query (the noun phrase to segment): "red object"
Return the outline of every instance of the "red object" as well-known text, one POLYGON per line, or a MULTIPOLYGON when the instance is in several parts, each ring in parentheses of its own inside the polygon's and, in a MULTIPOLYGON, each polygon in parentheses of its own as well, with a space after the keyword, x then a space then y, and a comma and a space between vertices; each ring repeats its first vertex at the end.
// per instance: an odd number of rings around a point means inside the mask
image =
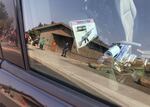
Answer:
POLYGON ((51 45, 51 50, 55 52, 57 48, 57 45, 55 41, 53 41, 51 45))

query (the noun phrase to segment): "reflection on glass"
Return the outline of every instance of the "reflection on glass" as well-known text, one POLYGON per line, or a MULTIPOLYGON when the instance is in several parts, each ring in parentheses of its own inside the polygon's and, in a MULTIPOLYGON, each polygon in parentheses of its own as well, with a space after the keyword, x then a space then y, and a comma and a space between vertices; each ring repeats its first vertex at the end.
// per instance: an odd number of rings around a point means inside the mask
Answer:
POLYGON ((13 0, 12 1, 6 0, 1 0, 0 3, 0 37, 1 43, 4 59, 5 59, 21 67, 24 67, 21 51, 20 47, 18 31, 17 30, 16 16, 15 15, 13 0))
POLYGON ((136 0, 133 4, 133 0, 128 0, 121 3, 116 0, 77 0, 73 1, 69 0, 45 0, 44 2, 39 0, 23 0, 24 20, 25 24, 26 36, 27 40, 28 52, 30 60, 31 67, 45 74, 53 76, 79 88, 81 88, 91 93, 97 95, 101 94, 95 89, 99 89, 100 84, 104 84, 114 91, 119 90, 117 83, 125 84, 126 89, 125 87, 124 91, 129 88, 126 85, 145 92, 145 93, 150 94, 150 86, 142 80, 149 81, 149 70, 150 63, 148 59, 150 58, 150 52, 145 50, 150 50, 149 46, 150 44, 146 39, 150 39, 149 35, 150 33, 148 29, 150 26, 150 15, 148 11, 149 6, 147 6, 150 2, 146 1, 136 0), (130 19, 123 21, 126 9, 129 14, 125 16, 130 19), (108 78, 109 82, 103 81, 102 76, 108 78), (133 19, 129 16, 133 16, 134 20, 134 25, 133 23, 133 19), (143 51, 138 52, 137 49, 141 49, 143 51), (144 17, 147 22, 142 21, 144 17), (122 11, 123 9, 123 16, 120 15, 122 11), (136 10, 133 15, 131 12, 136 10), (132 22, 127 24, 126 21, 132 22), (133 5, 133 9, 129 10, 133 5), (144 86, 141 84, 145 84, 144 86))

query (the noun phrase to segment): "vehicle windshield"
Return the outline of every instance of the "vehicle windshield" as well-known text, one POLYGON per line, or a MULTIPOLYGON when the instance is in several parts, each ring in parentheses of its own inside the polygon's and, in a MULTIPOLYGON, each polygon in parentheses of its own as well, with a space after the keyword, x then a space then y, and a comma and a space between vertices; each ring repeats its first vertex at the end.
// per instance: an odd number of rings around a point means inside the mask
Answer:
MULTIPOLYGON (((150 13, 149 15, 150 5, 149 7, 150 1, 148 0, 43 0, 23 0, 23 8, 25 31, 25 41, 27 45, 29 58, 31 67, 38 72, 54 77, 78 88, 86 91, 96 96, 106 95, 103 93, 106 87, 119 93, 124 93, 129 91, 144 92, 141 96, 145 96, 150 94, 150 64, 149 60, 150 56, 150 35, 150 13), (123 85, 124 89, 121 89, 123 85)), ((125 94, 128 96, 130 93, 125 94)))

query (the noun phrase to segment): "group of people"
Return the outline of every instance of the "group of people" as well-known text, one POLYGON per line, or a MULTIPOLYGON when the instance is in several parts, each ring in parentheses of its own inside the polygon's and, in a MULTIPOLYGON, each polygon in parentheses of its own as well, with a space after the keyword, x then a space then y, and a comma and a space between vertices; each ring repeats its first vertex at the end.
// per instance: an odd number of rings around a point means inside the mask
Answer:
POLYGON ((40 38, 37 37, 35 40, 32 40, 32 39, 28 33, 25 33, 25 44, 28 44, 29 40, 33 46, 36 46, 39 47, 42 51, 46 42, 45 38, 44 37, 40 38))
MULTIPOLYGON (((41 37, 43 38, 38 38, 33 41, 32 42, 31 44, 35 46, 36 46, 42 50, 45 48, 43 47, 48 47, 48 44, 46 44, 48 40, 45 39, 45 37, 41 37)), ((69 43, 67 42, 65 42, 62 52, 61 56, 66 57, 67 53, 69 50, 69 43)), ((51 45, 51 50, 55 52, 56 52, 57 48, 57 45, 55 41, 52 41, 50 47, 51 45)), ((28 41, 32 38, 28 35, 30 34, 25 34, 25 43, 28 44, 28 41)))

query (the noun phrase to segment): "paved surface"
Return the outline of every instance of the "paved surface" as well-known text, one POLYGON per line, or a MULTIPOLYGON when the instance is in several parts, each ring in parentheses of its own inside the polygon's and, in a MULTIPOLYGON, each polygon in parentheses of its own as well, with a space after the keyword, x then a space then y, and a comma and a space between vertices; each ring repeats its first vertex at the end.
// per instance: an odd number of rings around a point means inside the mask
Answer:
POLYGON ((150 97, 149 95, 137 90, 127 86, 123 85, 111 80, 91 72, 87 72, 87 70, 78 66, 72 63, 78 63, 85 64, 78 61, 68 58, 61 57, 57 52, 57 54, 52 52, 38 49, 34 48, 36 47, 29 46, 29 55, 34 63, 31 63, 31 64, 34 68, 44 72, 50 75, 52 75, 58 78, 60 77, 62 79, 69 83, 87 91, 93 94, 101 97, 102 95, 109 99, 118 103, 126 107, 128 106, 131 107, 149 107, 150 105, 150 97), (53 72, 51 71, 52 69, 53 71, 53 72))

